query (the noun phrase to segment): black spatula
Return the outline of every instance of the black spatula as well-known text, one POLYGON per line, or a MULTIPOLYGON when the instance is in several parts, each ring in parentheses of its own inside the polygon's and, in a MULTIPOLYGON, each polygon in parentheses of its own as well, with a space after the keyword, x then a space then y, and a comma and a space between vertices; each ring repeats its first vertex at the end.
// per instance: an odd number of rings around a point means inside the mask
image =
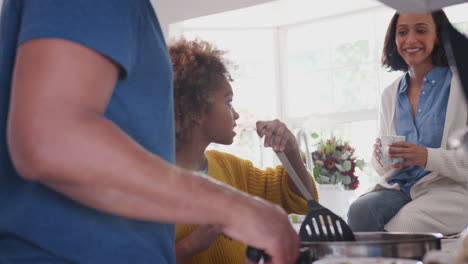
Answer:
MULTIPOLYGON (((283 152, 276 152, 279 159, 287 171, 289 176, 293 181, 303 196, 308 202, 308 212, 300 228, 299 235, 302 241, 355 241, 354 235, 351 229, 344 220, 325 207, 324 207, 314 200, 312 195, 308 191, 283 152)), ((248 260, 259 262, 263 262, 263 258, 266 257, 263 251, 254 248, 248 247, 246 252, 248 260)))
POLYGON ((282 152, 275 152, 296 186, 300 191, 304 198, 306 198, 308 202, 308 212, 301 226, 299 234, 302 241, 355 241, 354 235, 351 229, 343 219, 335 214, 331 211, 314 200, 311 194, 307 190, 284 153, 282 152))

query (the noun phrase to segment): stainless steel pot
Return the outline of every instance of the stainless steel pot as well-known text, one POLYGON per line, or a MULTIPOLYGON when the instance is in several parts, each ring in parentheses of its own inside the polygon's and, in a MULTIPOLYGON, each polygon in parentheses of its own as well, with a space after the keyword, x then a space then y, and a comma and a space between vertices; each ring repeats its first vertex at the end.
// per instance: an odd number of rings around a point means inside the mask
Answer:
POLYGON ((316 260, 326 257, 378 257, 401 258, 421 260, 428 251, 435 249, 441 249, 441 242, 442 234, 438 233, 414 233, 392 232, 354 232, 357 241, 318 242, 301 242, 300 249, 300 260, 296 263, 305 264, 309 264, 316 260))

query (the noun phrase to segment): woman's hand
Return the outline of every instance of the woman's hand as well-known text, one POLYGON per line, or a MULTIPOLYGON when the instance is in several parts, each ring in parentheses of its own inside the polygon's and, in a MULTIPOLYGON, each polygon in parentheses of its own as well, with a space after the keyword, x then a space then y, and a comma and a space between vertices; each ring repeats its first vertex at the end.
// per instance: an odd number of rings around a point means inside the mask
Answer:
POLYGON ((258 135, 261 137, 265 136, 264 141, 264 147, 272 147, 274 151, 297 150, 298 148, 297 142, 294 136, 284 123, 277 119, 270 121, 257 121, 256 126, 258 135))
POLYGON ((406 161, 390 166, 393 168, 400 168, 413 165, 417 165, 425 167, 427 162, 428 153, 427 148, 419 146, 413 143, 400 141, 395 143, 389 144, 389 158, 402 158, 406 161))
POLYGON ((373 145, 374 149, 373 154, 375 158, 381 167, 383 167, 382 159, 382 155, 381 148, 382 146, 380 138, 376 138, 375 144, 373 145))
POLYGON ((215 240, 222 234, 221 230, 221 226, 217 225, 201 225, 194 231, 190 235, 179 241, 176 245, 176 263, 181 264, 186 262, 193 256, 203 251, 208 249, 215 240))

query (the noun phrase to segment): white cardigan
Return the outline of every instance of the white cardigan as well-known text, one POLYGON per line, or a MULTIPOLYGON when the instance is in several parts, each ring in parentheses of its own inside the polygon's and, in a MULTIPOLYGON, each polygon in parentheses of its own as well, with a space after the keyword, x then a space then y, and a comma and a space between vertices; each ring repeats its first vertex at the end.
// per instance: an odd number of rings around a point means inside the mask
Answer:
MULTIPOLYGON (((455 70, 451 69, 453 73, 442 140, 440 148, 428 148, 428 157, 425 170, 432 171, 425 176, 412 187, 410 192, 412 201, 403 207, 400 211, 384 228, 389 231, 426 232, 440 232, 446 234, 453 234, 459 232, 468 225, 468 155, 460 150, 450 149, 448 141, 468 125, 468 109, 462 89, 461 83, 455 70)), ((386 134, 396 134, 395 125, 395 109, 397 92, 402 76, 383 91, 381 99, 379 122, 379 137, 386 134)), ((373 156, 372 164, 381 178, 379 183, 370 190, 385 189, 400 189, 397 183, 390 185, 386 182, 399 171, 398 169, 382 168, 373 156)))

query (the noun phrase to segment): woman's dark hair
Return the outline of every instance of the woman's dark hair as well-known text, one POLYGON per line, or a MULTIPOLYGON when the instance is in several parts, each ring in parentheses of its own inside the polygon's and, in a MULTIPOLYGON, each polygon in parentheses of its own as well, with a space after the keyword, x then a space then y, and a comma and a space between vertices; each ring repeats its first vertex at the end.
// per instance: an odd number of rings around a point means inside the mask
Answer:
POLYGON ((168 46, 173 68, 173 76, 175 115, 176 145, 187 142, 191 136, 192 127, 200 118, 202 114, 208 112, 212 106, 212 97, 214 92, 218 87, 219 82, 224 78, 229 81, 233 81, 228 70, 228 66, 233 66, 231 61, 225 58, 226 51, 220 50, 210 43, 199 39, 193 40, 187 40, 182 38, 177 40, 172 40, 168 46))
MULTIPOLYGON (((384 67, 389 69, 392 71, 408 71, 408 65, 400 55, 397 50, 396 41, 395 43, 397 22, 400 15, 399 13, 395 13, 390 22, 386 33, 384 45, 381 62, 384 67)), ((436 27, 436 32, 438 41, 435 43, 434 48, 432 54, 432 61, 435 66, 448 66, 448 63, 444 48, 441 44, 441 31, 446 23, 450 23, 446 15, 442 9, 431 13, 436 27)))

